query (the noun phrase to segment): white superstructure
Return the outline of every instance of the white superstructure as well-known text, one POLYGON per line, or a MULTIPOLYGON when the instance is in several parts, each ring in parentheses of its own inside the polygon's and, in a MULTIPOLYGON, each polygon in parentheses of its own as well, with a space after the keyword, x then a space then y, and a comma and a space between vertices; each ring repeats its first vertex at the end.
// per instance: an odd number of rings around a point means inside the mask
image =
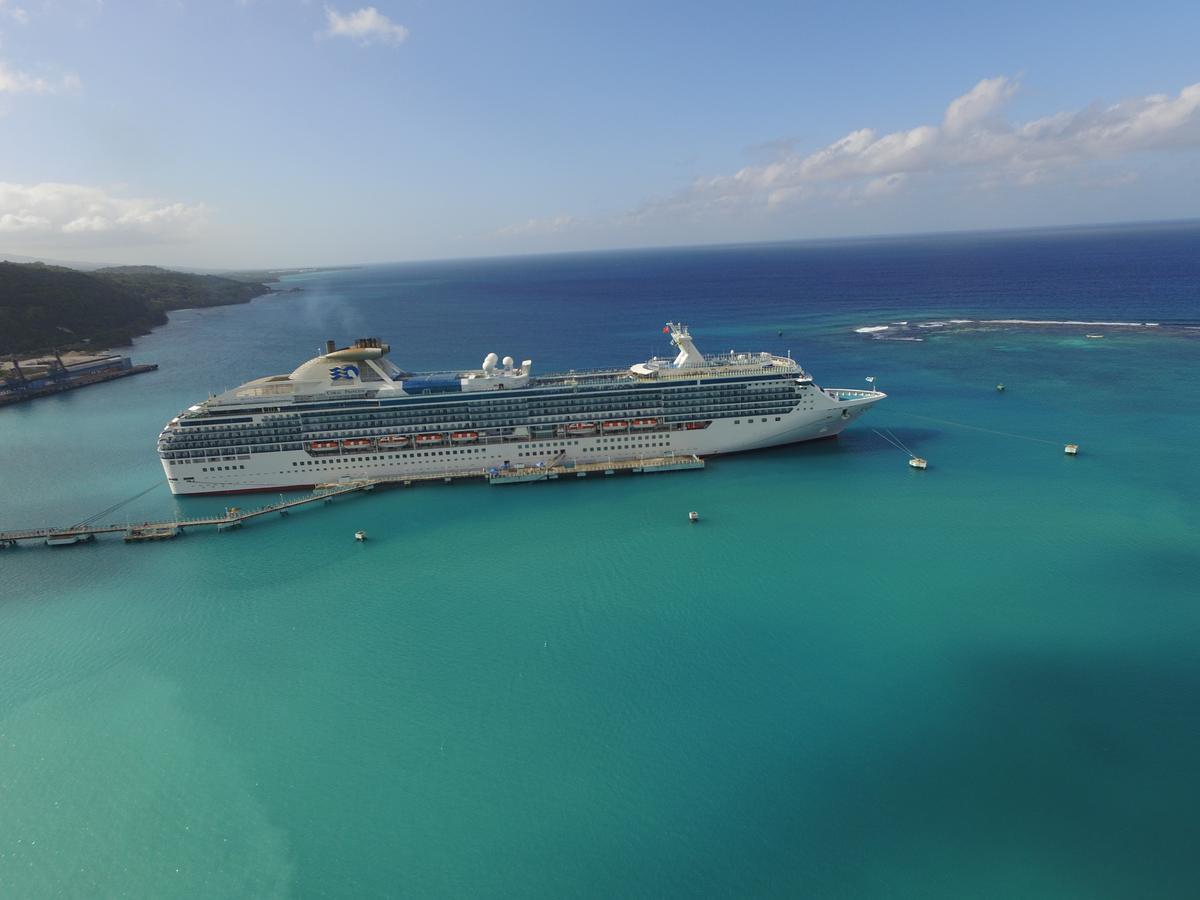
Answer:
POLYGON ((376 339, 362 339, 341 350, 328 341, 325 352, 287 374, 260 378, 186 409, 164 427, 157 446, 173 494, 227 493, 295 488, 355 478, 479 470, 515 466, 685 454, 708 455, 744 451, 836 435, 885 394, 875 390, 821 389, 792 358, 744 351, 706 357, 697 349, 686 325, 670 323, 664 328, 677 351, 673 358, 657 357, 627 368, 580 371, 533 377, 531 361, 488 354, 478 370, 414 375, 401 371, 387 357, 390 348, 376 339))

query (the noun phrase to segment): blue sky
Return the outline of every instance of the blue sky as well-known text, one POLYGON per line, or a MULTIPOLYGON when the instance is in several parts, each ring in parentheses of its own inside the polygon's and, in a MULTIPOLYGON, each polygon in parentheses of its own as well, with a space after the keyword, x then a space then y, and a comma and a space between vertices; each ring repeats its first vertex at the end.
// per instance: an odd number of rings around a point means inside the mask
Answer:
POLYGON ((500 3, 244 0, 0 0, 0 252, 67 259, 218 267, 310 265, 605 248, 1192 217, 1200 213, 1200 3, 625 3, 500 3))

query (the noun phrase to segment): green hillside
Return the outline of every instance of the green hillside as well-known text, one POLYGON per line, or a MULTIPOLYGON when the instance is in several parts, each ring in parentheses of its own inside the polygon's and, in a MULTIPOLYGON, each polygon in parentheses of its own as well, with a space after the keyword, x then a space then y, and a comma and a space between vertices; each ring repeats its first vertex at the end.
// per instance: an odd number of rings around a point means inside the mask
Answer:
POLYGON ((132 294, 146 301, 153 307, 164 310, 225 305, 246 302, 269 291, 266 285, 212 275, 199 275, 176 272, 152 266, 125 266, 98 269, 91 274, 100 279, 122 287, 132 294))
POLYGON ((24 264, 0 262, 0 354, 35 352, 54 348, 65 349, 120 345, 166 321, 166 312, 174 309, 243 303, 270 291, 266 286, 215 276, 180 273, 154 267, 118 267, 85 272, 37 263, 24 264))

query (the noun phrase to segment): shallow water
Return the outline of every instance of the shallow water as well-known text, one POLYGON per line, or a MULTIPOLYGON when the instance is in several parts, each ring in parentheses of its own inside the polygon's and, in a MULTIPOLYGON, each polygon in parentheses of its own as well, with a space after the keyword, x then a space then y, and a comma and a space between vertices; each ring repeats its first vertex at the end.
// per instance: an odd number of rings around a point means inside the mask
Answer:
MULTIPOLYGON (((929 334, 924 342, 877 341, 852 329, 879 322, 960 317, 1196 321, 1200 228, 1178 226, 407 265, 301 276, 303 290, 236 307, 181 312, 131 350, 160 371, 0 411, 4 527, 75 522, 162 480, 153 442, 161 423, 208 392, 296 365, 327 337, 382 336, 410 370, 476 364, 489 351, 533 358, 539 371, 637 360, 665 349, 659 327, 668 317, 690 319, 700 349, 790 349, 823 386, 862 387, 868 374, 891 396, 838 440, 714 460, 705 471, 500 487, 464 483, 377 492, 220 535, 197 533, 165 543, 0 552, 0 892, 7 896, 429 896, 1192 897, 1199 872, 1192 844, 1200 729, 1192 710, 1200 680, 1195 579, 1200 541, 1194 339, 1183 335, 1109 334, 1103 341, 1026 329, 929 334), (931 463, 920 473, 872 430, 887 430, 931 463)), ((121 522, 221 508, 222 498, 173 500, 163 486, 112 515, 121 522)))

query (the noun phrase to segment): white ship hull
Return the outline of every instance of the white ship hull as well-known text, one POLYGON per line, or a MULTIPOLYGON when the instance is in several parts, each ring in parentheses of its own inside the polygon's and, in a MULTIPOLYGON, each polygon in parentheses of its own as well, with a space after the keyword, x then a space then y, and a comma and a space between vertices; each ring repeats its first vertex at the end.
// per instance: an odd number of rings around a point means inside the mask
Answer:
POLYGON ((748 451, 835 436, 885 395, 874 391, 833 391, 845 396, 837 401, 823 391, 815 408, 797 408, 779 415, 715 419, 705 429, 638 431, 589 435, 563 435, 544 440, 533 440, 388 450, 318 456, 302 450, 256 453, 184 464, 164 458, 163 465, 173 495, 195 495, 302 489, 318 484, 365 478, 479 471, 494 468, 579 461, 621 460, 674 454, 708 456, 748 451))

